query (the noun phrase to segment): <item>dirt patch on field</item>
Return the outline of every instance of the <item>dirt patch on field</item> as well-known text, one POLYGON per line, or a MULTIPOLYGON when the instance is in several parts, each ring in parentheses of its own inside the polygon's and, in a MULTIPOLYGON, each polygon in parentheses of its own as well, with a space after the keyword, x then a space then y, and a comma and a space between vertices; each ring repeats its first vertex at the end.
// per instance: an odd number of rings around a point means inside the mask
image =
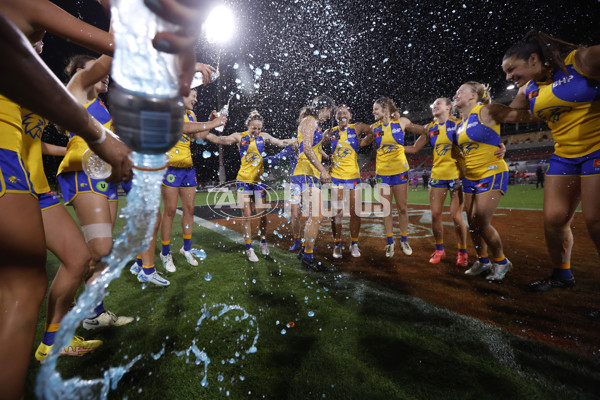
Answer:
MULTIPOLYGON (((527 290, 528 283, 549 276, 552 270, 545 246, 541 211, 498 209, 492 223, 501 234, 506 256, 513 262, 514 268, 501 283, 490 283, 483 277, 465 276, 463 268, 455 266, 456 240, 449 216, 445 216, 444 237, 447 257, 439 264, 433 265, 427 262, 435 247, 430 228, 430 215, 426 206, 409 206, 409 219, 410 225, 409 242, 414 250, 412 256, 405 256, 398 247, 392 260, 386 259, 384 252, 385 242, 381 218, 364 217, 359 242, 362 258, 352 258, 348 252, 349 240, 348 218, 344 218, 344 257, 340 260, 333 260, 330 221, 323 221, 315 252, 317 258, 340 271, 346 272, 465 315, 479 319, 509 330, 519 335, 594 358, 600 358, 600 322, 588 318, 589 312, 600 308, 600 260, 586 229, 581 213, 577 213, 572 225, 575 242, 572 258, 572 265, 577 283, 575 287, 567 290, 555 289, 545 293, 532 293, 527 290)), ((289 226, 283 217, 271 213, 269 217, 268 242, 285 250, 291 245, 289 226)), ((242 227, 239 221, 219 219, 218 223, 241 233, 242 227)), ((474 247, 468 242, 469 262, 474 262, 474 247)), ((399 243, 399 228, 395 226, 396 243, 399 243)), ((253 232, 256 236, 258 221, 254 220, 253 232)))

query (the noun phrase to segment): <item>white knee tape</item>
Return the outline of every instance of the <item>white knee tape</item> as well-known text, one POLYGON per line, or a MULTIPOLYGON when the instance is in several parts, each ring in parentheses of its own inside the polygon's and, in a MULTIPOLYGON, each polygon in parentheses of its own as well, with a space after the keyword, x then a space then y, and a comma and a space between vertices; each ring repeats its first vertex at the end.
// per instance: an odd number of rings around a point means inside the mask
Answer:
POLYGON ((93 239, 102 238, 112 238, 112 223, 97 223, 95 224, 91 224, 82 226, 82 230, 84 238, 87 244, 93 239))

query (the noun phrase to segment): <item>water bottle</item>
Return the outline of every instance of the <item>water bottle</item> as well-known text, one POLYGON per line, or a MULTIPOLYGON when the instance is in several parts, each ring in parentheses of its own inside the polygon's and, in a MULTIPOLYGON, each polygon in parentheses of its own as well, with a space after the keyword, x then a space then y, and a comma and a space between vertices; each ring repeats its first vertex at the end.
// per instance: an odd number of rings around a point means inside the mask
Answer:
POLYGON ((102 180, 107 178, 111 175, 112 169, 111 165, 103 160, 90 149, 88 147, 83 154, 82 159, 82 168, 85 173, 89 177, 93 179, 102 180))
POLYGON ((172 148, 180 138, 183 130, 183 117, 185 109, 179 90, 179 84, 176 63, 176 55, 159 52, 152 46, 152 41, 157 31, 175 31, 176 27, 160 18, 146 7, 143 0, 113 0, 111 3, 112 23, 116 45, 112 70, 114 84, 109 93, 110 109, 114 124, 115 132, 123 142, 135 151, 148 154, 161 154, 172 148))
MULTIPOLYGON (((229 110, 229 106, 227 103, 221 110, 218 114, 218 116, 228 116, 229 110)), ((224 124, 219 126, 214 129, 218 132, 223 132, 224 128, 224 124)))

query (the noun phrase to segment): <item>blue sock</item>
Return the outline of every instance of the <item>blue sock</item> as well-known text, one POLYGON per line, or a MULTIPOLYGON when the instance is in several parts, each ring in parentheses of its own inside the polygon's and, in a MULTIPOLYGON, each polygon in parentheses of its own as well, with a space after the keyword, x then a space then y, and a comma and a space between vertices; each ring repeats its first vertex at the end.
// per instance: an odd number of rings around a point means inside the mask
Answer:
POLYGON ((170 240, 168 241, 161 241, 162 243, 162 255, 165 256, 170 254, 170 240))
POLYGON ((184 251, 189 251, 191 250, 192 240, 192 234, 186 235, 184 233, 183 238, 183 245, 184 251))
POLYGON ((389 245, 394 244, 394 242, 393 235, 386 235, 387 243, 389 245))
POLYGON ((156 271, 155 266, 153 265, 149 266, 143 266, 143 268, 142 269, 145 275, 150 275, 156 271))
POLYGON ((304 254, 304 259, 308 260, 309 261, 313 259, 313 252, 311 251, 310 253, 305 251, 304 254))
POLYGON ((99 305, 94 308, 94 316, 91 318, 95 318, 97 317, 101 314, 105 312, 105 310, 103 300, 99 305))
POLYGON ((444 251, 444 246, 443 242, 441 243, 436 243, 435 246, 436 250, 439 251, 444 251))

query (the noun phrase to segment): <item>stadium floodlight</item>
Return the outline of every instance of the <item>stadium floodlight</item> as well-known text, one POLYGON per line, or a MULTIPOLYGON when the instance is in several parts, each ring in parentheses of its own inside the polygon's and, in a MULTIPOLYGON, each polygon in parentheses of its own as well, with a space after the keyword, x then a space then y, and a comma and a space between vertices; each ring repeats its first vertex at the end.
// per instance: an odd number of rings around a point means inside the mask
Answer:
POLYGON ((409 112, 410 111, 406 110, 404 111, 403 112, 404 116, 405 115, 409 114, 409 112))
POLYGON ((507 90, 511 90, 515 89, 515 85, 513 84, 509 84, 511 85, 507 86, 507 90))
POLYGON ((226 6, 218 6, 210 12, 204 25, 205 27, 207 41, 212 44, 218 43, 219 44, 224 44, 232 37, 235 29, 235 23, 233 14, 226 6))

